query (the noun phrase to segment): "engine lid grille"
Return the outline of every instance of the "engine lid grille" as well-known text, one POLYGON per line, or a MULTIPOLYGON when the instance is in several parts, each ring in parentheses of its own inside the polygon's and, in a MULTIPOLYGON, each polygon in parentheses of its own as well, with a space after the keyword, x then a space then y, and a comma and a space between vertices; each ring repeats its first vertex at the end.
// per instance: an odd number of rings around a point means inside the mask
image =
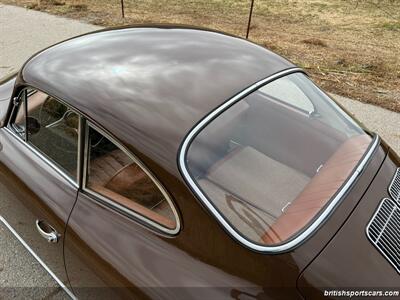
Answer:
POLYGON ((392 181, 389 187, 389 193, 394 200, 399 204, 400 204, 400 169, 399 167, 396 171, 392 181))
POLYGON ((381 202, 377 210, 367 226, 367 235, 370 240, 375 246, 400 274, 400 208, 393 200, 385 198, 381 202))

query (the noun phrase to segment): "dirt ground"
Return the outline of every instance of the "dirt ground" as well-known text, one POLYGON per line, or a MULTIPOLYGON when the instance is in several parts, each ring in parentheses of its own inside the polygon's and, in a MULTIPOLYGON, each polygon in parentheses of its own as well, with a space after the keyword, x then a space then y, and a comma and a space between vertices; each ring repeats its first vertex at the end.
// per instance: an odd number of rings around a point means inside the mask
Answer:
MULTIPOLYGON (((305 69, 316 82, 326 90, 338 94, 400 112, 400 0, 255 0, 252 22, 249 39, 278 53, 305 69)), ((250 5, 251 0, 124 0, 125 18, 121 18, 121 0, 0 0, 6 4, 13 4, 85 21, 96 25, 111 26, 138 23, 180 23, 213 28, 241 36, 245 36, 250 5)))

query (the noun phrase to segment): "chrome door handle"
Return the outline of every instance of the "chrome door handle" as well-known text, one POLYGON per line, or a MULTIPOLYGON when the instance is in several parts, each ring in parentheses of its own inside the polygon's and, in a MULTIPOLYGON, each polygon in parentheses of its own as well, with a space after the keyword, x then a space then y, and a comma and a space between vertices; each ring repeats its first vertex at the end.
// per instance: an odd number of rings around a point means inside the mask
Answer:
POLYGON ((42 220, 36 220, 36 227, 40 235, 44 238, 50 243, 57 243, 59 239, 60 236, 55 229, 46 222, 42 220))

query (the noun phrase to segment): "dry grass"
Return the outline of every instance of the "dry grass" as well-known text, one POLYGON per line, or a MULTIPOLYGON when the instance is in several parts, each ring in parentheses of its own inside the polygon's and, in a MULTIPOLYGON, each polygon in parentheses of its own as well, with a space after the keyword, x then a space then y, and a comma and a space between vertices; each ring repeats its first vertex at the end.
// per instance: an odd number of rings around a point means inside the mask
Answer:
POLYGON ((315 38, 308 38, 310 39, 306 39, 302 41, 303 43, 317 46, 326 47, 327 47, 327 44, 323 41, 319 39, 315 38))
MULTIPOLYGON (((400 0, 255 0, 254 12, 250 35, 251 40, 284 56, 302 67, 324 88, 329 91, 400 112, 400 0)), ((137 23, 179 23, 204 26, 221 30, 241 36, 245 35, 250 0, 125 0, 125 19, 121 18, 120 0, 41 0, 38 6, 36 0, 1 0, 1 2, 24 6, 105 26, 110 26, 137 23)))

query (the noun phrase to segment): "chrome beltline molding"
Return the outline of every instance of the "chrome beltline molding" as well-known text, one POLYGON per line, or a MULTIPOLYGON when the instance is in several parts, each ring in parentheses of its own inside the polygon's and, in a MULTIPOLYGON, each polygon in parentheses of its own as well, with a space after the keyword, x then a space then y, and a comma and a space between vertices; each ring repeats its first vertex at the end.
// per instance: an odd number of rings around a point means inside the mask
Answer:
POLYGON ((329 203, 328 205, 312 224, 311 224, 302 232, 299 235, 285 243, 275 246, 268 246, 257 244, 246 239, 233 228, 220 213, 204 194, 191 177, 187 168, 185 158, 191 142, 198 133, 211 121, 222 112, 235 103, 239 101, 247 95, 265 84, 278 78, 296 72, 305 72, 300 68, 292 68, 274 74, 250 86, 227 101, 210 113, 197 124, 189 133, 185 138, 180 149, 178 160, 179 167, 182 173, 183 177, 194 192, 227 231, 239 242, 245 246, 256 251, 270 253, 279 253, 288 251, 296 247, 316 231, 331 213, 344 195, 350 188, 362 171, 379 144, 380 137, 375 134, 372 144, 367 152, 359 163, 356 169, 341 189, 329 203))
POLYGON ((19 142, 26 147, 43 161, 49 165, 61 176, 65 179, 73 186, 78 189, 79 187, 77 182, 68 175, 59 167, 34 147, 27 142, 26 142, 19 136, 14 131, 7 127, 4 127, 4 131, 11 135, 12 136, 19 142))
POLYGON ((0 222, 4 224, 7 228, 18 240, 30 253, 40 264, 68 295, 71 299, 77 299, 70 289, 68 289, 64 284, 51 270, 29 246, 15 230, 0 214, 0 222))

